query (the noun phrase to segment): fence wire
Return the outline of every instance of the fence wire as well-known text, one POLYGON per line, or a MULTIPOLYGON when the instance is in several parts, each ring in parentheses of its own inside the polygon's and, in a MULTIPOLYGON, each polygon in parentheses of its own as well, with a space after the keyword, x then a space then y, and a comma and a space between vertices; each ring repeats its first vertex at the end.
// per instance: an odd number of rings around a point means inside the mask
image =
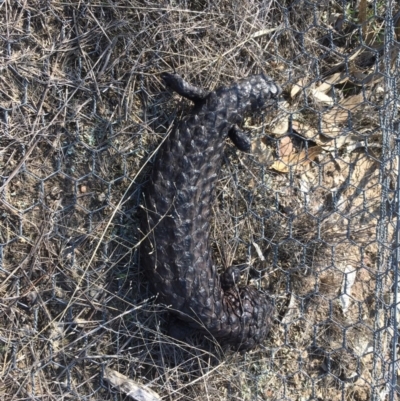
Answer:
POLYGON ((133 398, 184 400, 397 400, 399 396, 398 350, 400 170, 399 75, 400 7, 395 1, 203 1, 42 2, 0 1, 0 383, 0 400, 43 399, 111 400, 133 398), (244 280, 270 293, 276 308, 274 325, 263 346, 244 355, 231 352, 203 335, 193 335, 183 341, 168 337, 169 311, 148 291, 148 281, 141 266, 139 221, 142 189, 151 170, 153 150, 191 105, 164 88, 159 73, 175 70, 192 83, 210 90, 264 70, 285 89, 277 107, 245 119, 244 128, 252 138, 252 154, 241 154, 228 142, 215 199, 211 246, 220 271, 231 265, 246 263, 252 266, 244 280))

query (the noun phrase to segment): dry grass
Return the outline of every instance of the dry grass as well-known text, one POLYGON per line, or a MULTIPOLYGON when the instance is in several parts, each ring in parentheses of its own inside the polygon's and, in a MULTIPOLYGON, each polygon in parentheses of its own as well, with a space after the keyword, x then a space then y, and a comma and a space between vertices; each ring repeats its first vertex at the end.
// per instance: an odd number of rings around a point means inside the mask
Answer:
MULTIPOLYGON (((188 400, 367 400, 385 394, 391 333, 387 322, 391 277, 386 260, 391 227, 378 243, 376 228, 382 216, 380 162, 391 143, 382 143, 378 111, 383 102, 383 80, 371 76, 371 68, 382 68, 385 5, 377 4, 376 14, 362 2, 341 8, 342 2, 243 1, 134 1, 53 2, 4 0, 0 5, 0 239, 0 400, 126 399, 125 395, 103 380, 105 369, 113 369, 141 384, 146 384, 166 400, 188 400), (270 292, 277 308, 276 323, 263 347, 246 355, 232 354, 205 338, 190 338, 186 344, 167 337, 168 311, 154 302, 138 260, 138 209, 141 187, 151 166, 151 155, 160 139, 189 105, 164 89, 158 74, 174 69, 194 84, 210 89, 263 70, 283 86, 286 102, 266 116, 251 116, 246 122, 258 144, 254 155, 242 155, 229 145, 214 207, 213 248, 219 266, 252 262, 248 279, 270 292), (290 151, 283 156, 281 136, 270 127, 295 120, 308 125, 304 132, 289 131, 290 151), (326 92, 313 86, 340 72, 347 77, 333 84, 329 95, 337 108, 327 106, 326 92), (314 160, 293 157, 316 147, 314 160), (268 168, 281 155, 278 172, 268 168), (366 83, 355 82, 362 72, 366 83)), ((386 186, 395 180, 393 173, 387 177, 386 186)))

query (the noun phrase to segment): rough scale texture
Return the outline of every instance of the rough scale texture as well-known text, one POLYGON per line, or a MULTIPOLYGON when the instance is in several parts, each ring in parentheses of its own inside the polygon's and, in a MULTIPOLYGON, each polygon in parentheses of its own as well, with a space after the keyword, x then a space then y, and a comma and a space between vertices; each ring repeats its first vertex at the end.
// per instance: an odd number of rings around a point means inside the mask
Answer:
POLYGON ((163 74, 164 81, 172 89, 193 101, 195 105, 191 113, 182 120, 161 146, 157 154, 150 181, 145 190, 144 216, 142 220, 142 229, 146 235, 143 242, 141 259, 147 272, 152 290, 159 295, 159 300, 173 308, 180 319, 186 321, 189 326, 195 327, 214 336, 222 344, 229 344, 236 350, 249 350, 258 344, 266 337, 271 324, 273 309, 266 295, 253 286, 236 286, 241 272, 231 267, 220 276, 212 260, 209 244, 211 205, 214 199, 214 190, 223 154, 225 138, 229 137, 239 149, 246 151, 250 149, 250 141, 237 127, 246 112, 262 110, 282 93, 280 87, 265 75, 255 75, 227 87, 209 92, 188 84, 178 74, 163 74))

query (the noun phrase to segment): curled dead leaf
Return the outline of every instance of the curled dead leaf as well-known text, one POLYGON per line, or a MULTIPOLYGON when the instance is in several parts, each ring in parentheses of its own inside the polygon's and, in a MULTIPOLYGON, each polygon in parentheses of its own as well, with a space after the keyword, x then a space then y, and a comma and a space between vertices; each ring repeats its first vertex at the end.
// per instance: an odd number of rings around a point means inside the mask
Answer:
MULTIPOLYGON (((330 88, 334 85, 342 84, 348 81, 350 79, 349 78, 348 74, 344 71, 340 72, 337 72, 328 76, 322 80, 325 82, 321 85, 329 85, 329 89, 330 88)), ((320 91, 322 91, 320 87, 316 88, 320 91)))
POLYGON ((301 136, 306 139, 310 139, 314 140, 318 135, 318 133, 316 129, 312 127, 305 123, 295 120, 292 123, 292 128, 301 136))
POLYGON ((277 136, 280 136, 286 134, 288 130, 289 124, 287 116, 282 116, 277 122, 270 130, 271 133, 277 136))
POLYGON ((312 98, 317 102, 324 103, 329 105, 333 105, 334 103, 334 99, 323 92, 319 92, 321 91, 314 89, 309 92, 312 98))
POLYGON ((306 88, 307 85, 308 87, 308 77, 304 77, 302 78, 294 84, 293 85, 293 86, 290 93, 291 98, 293 98, 302 90, 306 88))
POLYGON ((294 153, 294 152, 287 156, 284 156, 277 160, 271 165, 271 169, 284 173, 288 173, 292 167, 300 167, 305 165, 315 160, 316 157, 320 154, 323 149, 319 146, 315 146, 310 148, 301 150, 302 151, 298 153, 294 153))
POLYGON ((279 147, 278 152, 280 157, 283 157, 288 156, 294 152, 293 144, 290 137, 288 136, 284 136, 279 142, 279 147))
MULTIPOLYGON (((323 121, 321 129, 321 134, 330 139, 336 138, 338 136, 342 133, 342 129, 335 124, 324 121, 323 121)), ((323 143, 326 143, 326 141, 323 141, 323 143)))
POLYGON ((336 106, 331 109, 322 115, 322 133, 330 137, 335 137, 340 134, 342 130, 337 126, 347 121, 352 112, 359 110, 364 101, 364 97, 362 93, 356 95, 350 96, 340 102, 340 106, 336 106))

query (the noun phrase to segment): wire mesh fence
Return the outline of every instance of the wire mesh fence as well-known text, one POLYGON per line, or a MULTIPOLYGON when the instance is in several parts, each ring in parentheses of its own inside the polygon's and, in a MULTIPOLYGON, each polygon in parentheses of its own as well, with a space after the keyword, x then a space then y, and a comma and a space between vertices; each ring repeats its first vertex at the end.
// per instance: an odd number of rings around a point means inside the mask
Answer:
POLYGON ((211 1, 29 2, 0 0, 0 336, 0 398, 6 400, 29 399, 123 399, 140 390, 154 399, 305 400, 398 400, 398 371, 399 151, 399 67, 400 9, 395 1, 211 1), (139 221, 142 189, 146 182, 157 145, 191 106, 163 87, 159 73, 174 70, 199 87, 213 89, 264 70, 285 90, 277 107, 245 119, 244 128, 252 138, 251 154, 240 153, 227 141, 213 212, 211 248, 221 272, 230 265, 247 263, 251 266, 242 279, 269 293, 276 310, 270 335, 258 349, 243 355, 231 351, 204 335, 194 334, 182 341, 168 335, 169 310, 148 291, 148 281, 141 266, 139 221))

